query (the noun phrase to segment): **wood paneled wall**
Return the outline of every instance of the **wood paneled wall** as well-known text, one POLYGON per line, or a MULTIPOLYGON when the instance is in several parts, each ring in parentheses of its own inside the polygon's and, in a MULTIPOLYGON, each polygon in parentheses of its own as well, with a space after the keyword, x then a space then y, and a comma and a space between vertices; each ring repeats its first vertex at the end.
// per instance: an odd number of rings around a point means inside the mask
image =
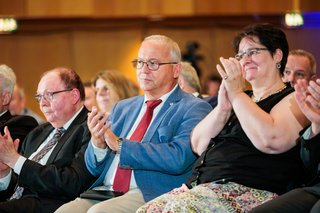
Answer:
MULTIPOLYGON (((203 55, 204 59, 198 63, 202 69, 202 81, 209 73, 216 72, 215 67, 220 56, 228 57, 234 54, 231 46, 231 42, 234 36, 244 25, 254 22, 270 22, 281 25, 278 15, 273 14, 292 7, 292 1, 286 0, 271 0, 267 1, 253 0, 233 0, 232 8, 226 8, 223 0, 107 0, 83 0, 79 1, 69 0, 18 0, 12 1, 0 0, 0 14, 15 14, 21 16, 19 30, 14 34, 0 35, 0 64, 4 63, 12 67, 16 72, 20 85, 25 89, 28 106, 35 111, 40 113, 38 105, 33 98, 36 91, 38 82, 43 72, 58 66, 67 66, 75 69, 80 75, 84 81, 89 80, 99 71, 106 69, 116 69, 136 81, 135 72, 131 65, 130 61, 135 58, 141 41, 144 37, 153 34, 165 34, 177 41, 183 53, 186 49, 186 44, 190 41, 197 41, 200 46, 198 53, 203 55), (166 16, 149 16, 157 14, 166 16), (267 6, 261 2, 268 2, 267 6), (247 14, 260 14, 252 16, 247 14)), ((320 43, 318 39, 320 35, 320 29, 299 29, 293 30, 285 29, 287 34, 291 49, 302 48, 314 53, 317 59, 320 59, 320 43)), ((307 9, 311 5, 310 1, 301 1, 307 9)), ((320 6, 317 0, 312 6, 320 6)))
POLYGON ((70 17, 74 16, 95 17, 117 17, 163 15, 167 16, 188 15, 226 15, 269 14, 282 13, 285 11, 296 9, 295 3, 303 11, 314 11, 320 8, 320 2, 315 0, 234 0, 230 1, 222 0, 0 0, 0 14, 5 15, 16 15, 22 17, 70 17))

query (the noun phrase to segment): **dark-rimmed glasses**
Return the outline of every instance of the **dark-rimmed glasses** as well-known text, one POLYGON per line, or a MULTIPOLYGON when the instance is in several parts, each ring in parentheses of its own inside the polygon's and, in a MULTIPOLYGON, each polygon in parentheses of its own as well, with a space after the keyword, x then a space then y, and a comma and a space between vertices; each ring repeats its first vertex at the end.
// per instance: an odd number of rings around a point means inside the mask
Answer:
POLYGON ((74 89, 67 89, 58 91, 50 92, 46 92, 42 95, 38 94, 35 95, 35 98, 38 103, 40 103, 40 102, 42 98, 47 101, 51 102, 53 99, 55 94, 56 94, 64 92, 72 91, 74 89))
POLYGON ((250 56, 256 55, 261 51, 265 50, 269 51, 268 50, 267 48, 253 48, 251 49, 246 50, 248 51, 242 52, 241 52, 235 55, 235 58, 240 61, 242 58, 243 60, 244 55, 248 56, 246 57, 252 57, 250 56))
POLYGON ((145 64, 146 64, 149 70, 153 71, 157 71, 161 65, 172 64, 178 64, 178 62, 159 62, 155 60, 149 60, 145 62, 145 61, 137 59, 136 59, 132 61, 132 64, 135 69, 142 69, 144 65, 145 64))

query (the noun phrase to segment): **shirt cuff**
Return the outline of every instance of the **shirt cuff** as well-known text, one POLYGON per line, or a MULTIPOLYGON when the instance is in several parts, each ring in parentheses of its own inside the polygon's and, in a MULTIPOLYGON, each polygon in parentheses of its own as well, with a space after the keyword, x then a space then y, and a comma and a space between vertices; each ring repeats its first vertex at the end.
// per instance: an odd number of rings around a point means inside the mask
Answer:
POLYGON ((310 139, 311 131, 311 127, 310 127, 306 129, 302 136, 303 139, 305 140, 309 140, 310 139))
POLYGON ((101 162, 105 157, 107 153, 108 149, 108 147, 107 147, 104 149, 98 147, 94 145, 91 141, 90 139, 90 141, 93 147, 94 155, 95 155, 98 162, 101 162))
POLYGON ((19 175, 23 166, 24 162, 28 159, 24 158, 26 157, 20 156, 17 161, 13 169, 14 169, 14 172, 19 175))
POLYGON ((11 168, 10 171, 8 175, 2 178, 0 178, 0 191, 2 191, 7 190, 10 183, 12 172, 11 168))

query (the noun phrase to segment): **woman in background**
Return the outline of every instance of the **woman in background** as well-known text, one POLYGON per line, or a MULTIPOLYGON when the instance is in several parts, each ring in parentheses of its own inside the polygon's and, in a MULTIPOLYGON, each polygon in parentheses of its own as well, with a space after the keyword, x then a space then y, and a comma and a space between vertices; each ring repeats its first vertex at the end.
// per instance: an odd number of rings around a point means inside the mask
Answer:
POLYGON ((110 112, 115 103, 121 100, 134 96, 134 93, 132 89, 132 82, 123 75, 117 71, 113 70, 105 70, 98 73, 94 78, 92 82, 96 95, 96 100, 99 110, 103 112, 110 112))

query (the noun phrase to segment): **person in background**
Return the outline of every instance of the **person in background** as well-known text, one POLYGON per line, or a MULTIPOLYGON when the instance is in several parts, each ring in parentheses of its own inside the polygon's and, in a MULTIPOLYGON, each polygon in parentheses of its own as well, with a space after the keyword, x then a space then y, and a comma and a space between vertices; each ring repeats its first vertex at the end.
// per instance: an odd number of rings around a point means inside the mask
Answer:
POLYGON ((89 81, 83 83, 85 91, 85 99, 84 104, 89 111, 91 111, 93 106, 97 106, 96 100, 95 89, 93 87, 91 82, 89 81))
POLYGON ((221 84, 222 80, 221 77, 214 74, 212 74, 208 76, 206 81, 205 84, 206 92, 208 96, 206 98, 205 96, 205 100, 214 108, 217 104, 217 101, 219 88, 221 84))
POLYGON ((40 80, 35 98, 39 103, 41 111, 43 112, 48 122, 36 128, 28 134, 23 144, 20 155, 15 149, 20 140, 13 140, 11 136, 12 130, 5 128, 4 134, 0 134, 0 197, 2 202, 0 204, 0 212, 32 213, 36 212, 43 213, 53 212, 61 205, 73 199, 90 186, 95 179, 86 168, 84 160, 84 153, 91 136, 86 122, 89 111, 85 108, 83 103, 85 98, 84 89, 80 77, 72 69, 60 67, 44 73, 40 80))
POLYGON ((93 79, 92 84, 94 88, 96 96, 96 100, 99 110, 103 112, 111 112, 112 107, 120 100, 132 97, 134 93, 131 89, 131 82, 123 75, 117 71, 113 70, 105 70, 98 73, 93 79))
POLYGON ((204 89, 205 87, 205 94, 209 97, 216 96, 214 97, 218 96, 218 92, 222 81, 221 77, 215 74, 210 74, 206 79, 204 89))
POLYGON ((39 124, 41 124, 45 123, 44 119, 39 115, 28 108, 26 106, 26 99, 24 91, 17 83, 14 87, 14 89, 11 101, 10 100, 9 109, 11 114, 14 115, 27 115, 32 117, 36 119, 39 124))
POLYGON ((301 157, 306 167, 313 173, 313 177, 306 187, 295 189, 257 207, 252 210, 253 213, 262 213, 266 212, 279 213, 285 212, 296 213, 316 213, 320 212, 320 175, 319 171, 320 167, 320 104, 320 79, 312 80, 309 82, 305 79, 295 81, 295 89, 296 93, 295 97, 300 108, 311 122, 311 126, 305 129, 301 132, 300 142, 301 140, 301 157))
MULTIPOLYGON (((16 81, 16 76, 14 72, 11 68, 6 65, 2 64, 0 67, 0 92, 1 90, 0 97, 0 131, 3 135, 5 127, 6 127, 12 132, 11 135, 13 139, 18 139, 21 141, 23 141, 28 133, 33 129, 38 126, 38 122, 32 117, 25 115, 15 115, 11 114, 9 110, 9 106, 11 102, 14 95, 14 89, 16 81)), ((22 143, 19 146, 18 151, 20 151, 22 143)))
POLYGON ((201 92, 201 88, 200 81, 198 75, 196 71, 189 62, 181 62, 182 67, 178 82, 181 89, 186 92, 192 94, 196 97, 202 98, 201 92))
POLYGON ((181 69, 181 54, 177 43, 166 36, 160 35, 152 35, 143 40, 138 53, 138 58, 132 61, 140 87, 144 91, 144 95, 123 100, 117 103, 109 116, 96 110, 92 111, 88 118, 88 125, 93 136, 86 152, 86 163, 89 169, 98 179, 92 187, 99 189, 103 188, 123 192, 122 196, 103 201, 79 198, 59 208, 56 212, 105 212, 122 213, 135 212, 137 208, 146 202, 182 184, 190 173, 193 164, 196 159, 190 147, 190 133, 193 127, 210 112, 211 108, 209 104, 182 91, 178 85, 178 80, 181 69))
POLYGON ((270 24, 255 24, 248 26, 234 38, 233 44, 236 56, 227 58, 220 57, 221 65, 217 64, 217 69, 223 80, 219 90, 218 99, 218 104, 193 130, 191 134, 191 145, 193 152, 199 156, 193 168, 193 172, 184 185, 151 201, 140 208, 137 212, 245 212, 287 191, 300 180, 303 166, 299 156, 299 147, 297 143, 300 131, 310 123, 299 108, 294 97, 294 89, 283 82, 281 77, 285 67, 289 48, 285 33, 280 29, 270 24), (252 90, 245 90, 245 80, 251 84, 252 90))
POLYGON ((298 79, 305 79, 308 81, 312 80, 316 78, 316 61, 314 55, 309 52, 305 50, 300 49, 296 49, 289 52, 288 60, 286 66, 284 73, 282 78, 284 82, 290 82, 293 87, 296 83, 298 79))

